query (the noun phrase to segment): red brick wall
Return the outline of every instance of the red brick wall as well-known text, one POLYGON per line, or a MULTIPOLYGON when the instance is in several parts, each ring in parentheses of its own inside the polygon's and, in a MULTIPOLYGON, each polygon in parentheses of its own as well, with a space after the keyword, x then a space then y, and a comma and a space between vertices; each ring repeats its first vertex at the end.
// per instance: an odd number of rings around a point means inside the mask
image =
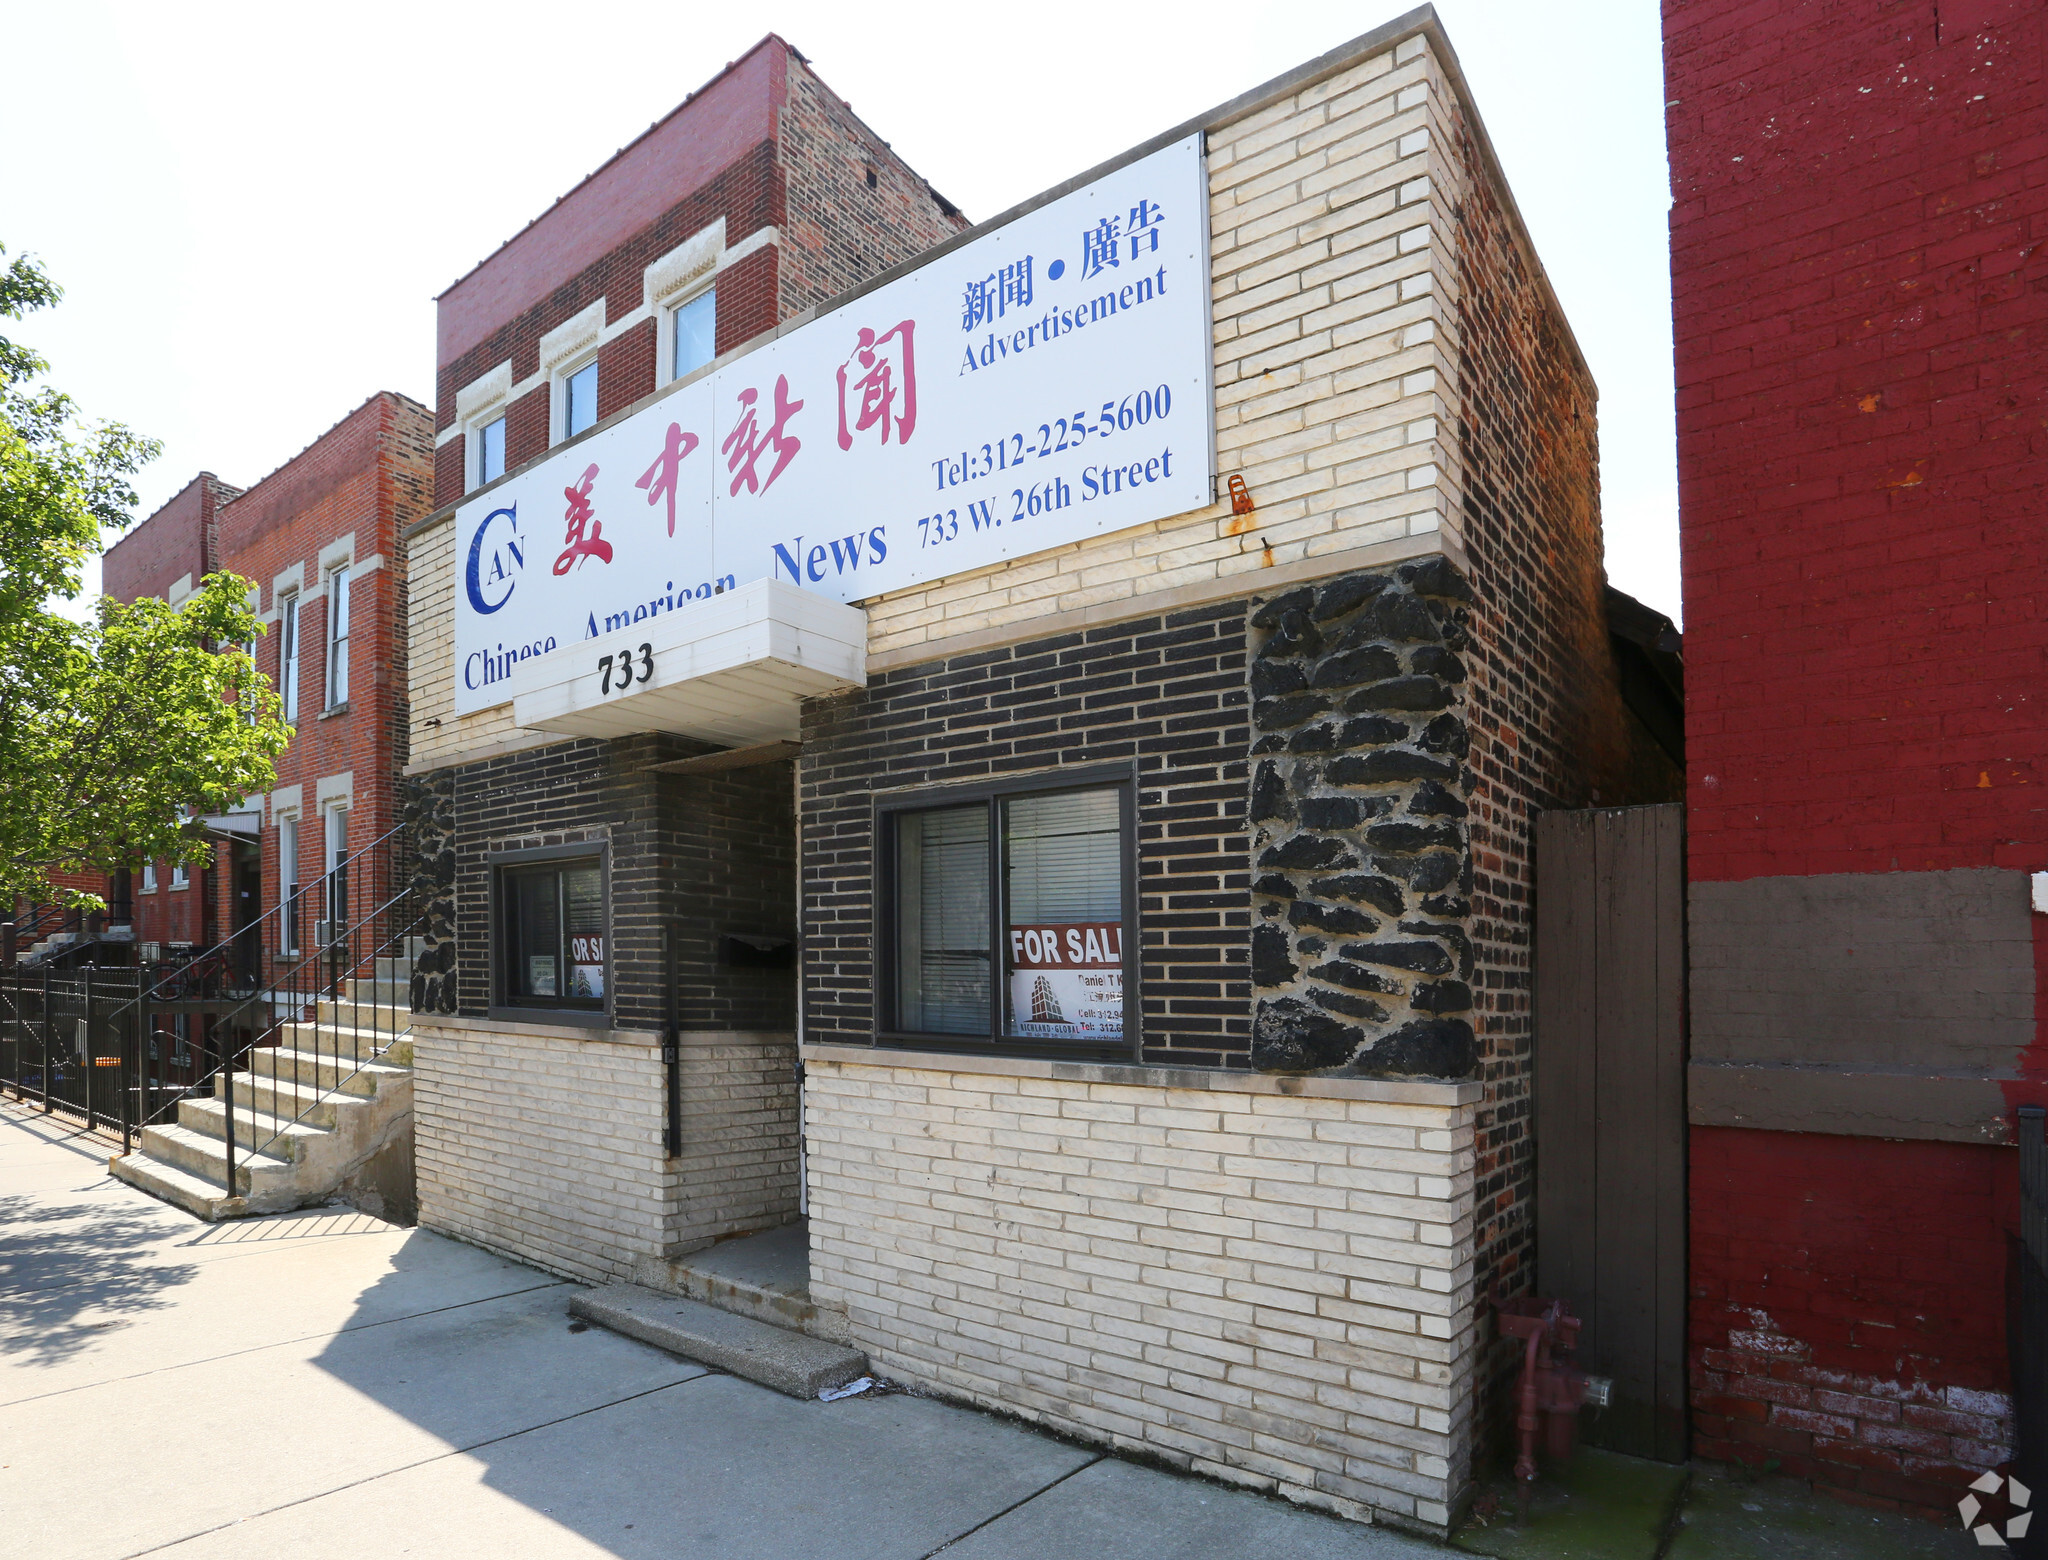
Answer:
MULTIPOLYGON (((2048 93, 2043 10, 1960 0, 1665 0, 1693 879, 2048 865, 2048 545, 2038 495, 2048 480, 2048 93)), ((2001 1389, 2006 1150, 1698 1129, 1694 1194, 1695 1342, 1703 1446, 1811 1458, 1815 1477, 1852 1481, 1869 1496, 1940 1504, 1943 1483, 1981 1468, 1984 1443, 1930 1422, 1888 1462, 1883 1438, 1779 1419, 1790 1406, 1729 1355, 1721 1316, 1768 1287, 1768 1313, 1814 1369, 1842 1369, 1857 1394, 1944 1410, 1948 1394, 2001 1389), (1886 1337, 1901 1292, 1895 1231, 1938 1230, 1948 1273, 1912 1345, 1824 1366, 1849 1337, 1886 1337), (1828 1206, 1808 1242, 1747 1237, 1744 1224, 1828 1206), (1830 1463, 1817 1448, 1878 1448, 1830 1463)), ((2014 1098, 2041 1095, 2048 1058, 2037 1038, 2014 1098)), ((2036 965, 2048 970, 2048 936, 2035 918, 2036 965)))
POLYGON ((788 82, 780 122, 781 160, 787 183, 781 309, 783 317, 820 303, 954 236, 969 224, 886 144, 793 52, 787 63, 788 82))
MULTIPOLYGON (((358 850, 397 823, 396 786, 410 737, 406 691, 405 584, 397 533, 431 509, 433 451, 430 413, 417 403, 388 391, 372 397, 291 461, 219 509, 215 524, 217 566, 256 581, 265 613, 277 609, 272 580, 294 564, 303 564, 299 695, 294 740, 277 762, 277 785, 302 787, 300 883, 309 884, 319 876, 322 833, 316 807, 316 781, 345 771, 353 775, 348 848, 358 850), (327 703, 325 656, 328 602, 318 563, 323 548, 353 532, 351 589, 349 696, 345 713, 324 715, 327 703), (378 555, 383 565, 365 574, 360 566, 378 555)), ((219 848, 212 872, 192 869, 190 889, 172 891, 168 864, 159 864, 157 893, 145 894, 135 873, 135 923, 139 940, 210 944, 228 932, 226 895, 232 890, 229 847, 219 848)), ((281 885, 276 818, 267 808, 259 842, 263 855, 262 911, 276 906, 281 885)), ((257 646, 257 665, 276 684, 283 640, 274 624, 257 646)))
MULTIPOLYGON (((722 216, 728 247, 773 224, 782 237, 718 274, 717 350, 728 351, 785 319, 953 236, 966 222, 899 158, 779 39, 772 37, 466 277, 442 299, 444 357, 437 378, 437 432, 454 426, 457 391, 508 359, 515 384, 537 373, 540 338, 602 297, 610 325, 643 306, 645 266, 722 216), (612 247, 593 258, 587 242, 567 239, 593 184, 622 180, 635 187, 632 208, 652 217, 637 228, 611 220, 612 247), (697 120, 716 126, 704 143, 732 154, 723 166, 677 155, 677 137, 697 120), (751 126, 767 132, 747 145, 734 138, 751 126), (666 192, 668 205, 650 205, 651 191, 666 192), (481 299, 504 299, 497 314, 481 299)), ((650 321, 600 350, 599 414, 605 417, 657 389, 656 324, 650 321)), ((516 402, 507 431, 507 469, 543 454, 549 445, 549 397, 542 388, 516 402)), ((456 501, 465 489, 464 439, 456 437, 439 447, 436 464, 436 504, 456 501)))
MULTIPOLYGON (((539 301, 489 329, 475 345, 438 367, 436 431, 454 426, 457 390, 509 359, 514 384, 537 374, 540 338, 603 297, 608 321, 625 317, 644 303, 644 268, 722 216, 728 246, 782 219, 783 187, 773 141, 762 141, 698 188, 681 193, 660 216, 584 269, 560 278, 539 301)), ((778 252, 772 244, 719 276, 719 346, 722 351, 778 323, 774 280, 778 252)), ((656 389, 651 325, 645 351, 620 353, 608 346, 612 370, 599 366, 601 409, 606 414, 656 389)), ((549 395, 544 386, 523 396, 512 408, 506 455, 508 469, 543 454, 550 444, 549 395)), ((458 437, 439 447, 435 504, 455 502, 465 489, 464 440, 458 437)), ((535 223, 534 232, 565 218, 558 207, 535 223)), ((480 274, 507 261, 496 255, 479 268, 480 274)))
POLYGON ((1710 1458, 1779 1461, 1785 1471, 1866 1501, 1949 1508, 1957 1469, 1981 1471, 2004 1460, 2010 1435, 2003 1298, 2007 1250, 1980 1233, 2016 1221, 2016 1189, 2005 1148, 1696 1127, 1692 1135, 1692 1332, 1698 1352, 1695 1405, 1696 1451, 1710 1458))
POLYGON ((202 471, 185 488, 127 533, 102 557, 102 589, 116 601, 131 602, 146 596, 164 597, 172 585, 188 574, 194 584, 215 568, 215 520, 217 508, 241 491, 202 471))
MULTIPOLYGON (((289 463, 224 508, 219 526, 223 565, 260 582, 265 612, 277 609, 272 579, 295 564, 303 564, 299 698, 295 738, 277 763, 278 786, 302 786, 300 883, 309 884, 318 876, 322 835, 316 810, 316 782, 347 771, 353 776, 348 848, 358 851, 398 822, 397 782, 407 754, 409 715, 406 699, 404 577, 398 532, 431 509, 432 447, 430 414, 416 402, 389 392, 374 396, 289 463), (331 713, 326 677, 329 600, 318 565, 322 548, 352 532, 354 540, 350 611, 349 682, 345 713, 331 713), (361 566, 379 555, 383 565, 366 574, 361 566)), ((277 905, 280 886, 276 817, 265 815, 263 909, 277 905)), ((276 682, 283 639, 274 626, 258 647, 258 666, 276 682)))

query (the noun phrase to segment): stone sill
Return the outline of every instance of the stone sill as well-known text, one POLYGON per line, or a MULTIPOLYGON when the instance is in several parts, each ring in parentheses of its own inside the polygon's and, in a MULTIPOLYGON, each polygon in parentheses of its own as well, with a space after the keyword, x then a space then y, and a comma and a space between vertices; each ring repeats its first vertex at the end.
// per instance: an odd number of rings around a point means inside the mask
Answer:
POLYGON ((1220 1092, 1354 1100, 1451 1108, 1480 1103, 1485 1092, 1477 1081, 1453 1082, 1356 1078, 1321 1075, 1274 1075, 1216 1069, 1180 1068, 1134 1064, 1056 1061, 1051 1059, 905 1050, 881 1047, 806 1044, 799 1049, 803 1062, 921 1071, 946 1071, 1137 1087, 1211 1090, 1220 1092))
MULTIPOLYGON (((412 1029, 415 1034, 442 1034, 465 1037, 481 1035, 610 1043, 659 1050, 665 1035, 661 1029, 617 1029, 588 1024, 552 1024, 455 1014, 415 1015, 412 1029)), ((794 1044, 793 1032, 711 1031, 686 1030, 679 1033, 679 1043, 686 1048, 712 1043, 794 1044)))

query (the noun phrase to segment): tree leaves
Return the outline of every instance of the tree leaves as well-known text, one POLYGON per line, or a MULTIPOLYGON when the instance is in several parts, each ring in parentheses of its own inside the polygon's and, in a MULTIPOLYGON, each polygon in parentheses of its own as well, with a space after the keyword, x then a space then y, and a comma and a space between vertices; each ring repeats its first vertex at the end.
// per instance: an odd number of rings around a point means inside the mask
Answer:
MULTIPOLYGON (((264 631, 247 605, 252 583, 228 573, 211 575, 178 610, 154 599, 126 605, 103 600, 93 621, 81 625, 49 609, 51 601, 78 596, 85 563, 99 548, 102 528, 130 524, 135 497, 129 478, 161 448, 118 424, 82 422, 70 397, 33 381, 48 369, 41 356, 0 336, 0 896, 48 897, 51 872, 110 871, 146 858, 203 861, 212 847, 185 815, 225 812, 275 781, 274 760, 290 739, 276 696, 241 646, 264 631)), ((59 300, 61 291, 32 257, 18 256, 0 270, 0 319, 16 319, 59 300)))

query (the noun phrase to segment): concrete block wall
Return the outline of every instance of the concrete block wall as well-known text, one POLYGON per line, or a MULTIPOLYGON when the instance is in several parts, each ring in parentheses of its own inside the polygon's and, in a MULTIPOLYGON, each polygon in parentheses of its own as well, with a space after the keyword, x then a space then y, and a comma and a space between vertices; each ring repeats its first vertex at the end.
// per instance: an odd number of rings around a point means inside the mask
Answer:
POLYGON ((424 1226, 568 1277, 596 1284, 628 1279, 637 1259, 664 1255, 674 1203, 673 1173, 664 1157, 665 1089, 658 1031, 594 1030, 440 1019, 414 1025, 414 1126, 420 1222, 424 1226))
POLYGON ((422 1225, 572 1278, 594 1283, 630 1280, 636 1261, 688 1254, 719 1239, 780 1226, 797 1217, 799 1187, 793 1034, 685 1033, 681 1042, 682 1155, 665 1157, 666 1089, 658 1031, 598 1030, 439 1018, 415 1025, 415 1146, 422 1225))
POLYGON ((1469 1479, 1475 1317, 1472 1284, 1473 1112, 1478 1086, 1249 1075, 975 1057, 885 1057, 845 1047, 805 1048, 812 1299, 844 1314, 850 1335, 885 1372, 1073 1435, 1355 1518, 1389 1520, 1441 1533, 1469 1479))
POLYGON ((781 1226, 799 1217, 799 1128, 795 1034, 686 1032, 680 1036, 681 1154, 670 1166, 676 1198, 664 1228, 663 1255, 680 1256, 731 1236, 781 1226))

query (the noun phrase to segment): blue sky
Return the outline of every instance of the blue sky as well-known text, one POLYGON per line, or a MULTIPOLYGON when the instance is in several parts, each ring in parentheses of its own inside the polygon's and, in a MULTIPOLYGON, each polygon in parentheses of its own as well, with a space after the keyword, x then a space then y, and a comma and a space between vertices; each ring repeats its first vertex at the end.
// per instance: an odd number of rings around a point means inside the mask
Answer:
MULTIPOLYGON (((772 26, 915 168, 977 221, 1399 14, 1398 5, 1043 2, 1019 6, 561 4, 469 6, 363 0, 347 8, 194 3, 175 6, 71 1, 20 12, 8 25, 18 68, 0 105, 0 244, 39 253, 68 292, 63 306, 20 329, 88 410, 163 439, 166 453, 141 481, 144 514, 203 468, 245 485, 287 460, 378 388, 433 401, 433 296, 772 26)), ((1440 1, 1439 8, 1533 237, 1599 383, 1608 564, 1614 582, 1676 617, 1679 603, 1659 9, 1648 0, 1440 1)))

